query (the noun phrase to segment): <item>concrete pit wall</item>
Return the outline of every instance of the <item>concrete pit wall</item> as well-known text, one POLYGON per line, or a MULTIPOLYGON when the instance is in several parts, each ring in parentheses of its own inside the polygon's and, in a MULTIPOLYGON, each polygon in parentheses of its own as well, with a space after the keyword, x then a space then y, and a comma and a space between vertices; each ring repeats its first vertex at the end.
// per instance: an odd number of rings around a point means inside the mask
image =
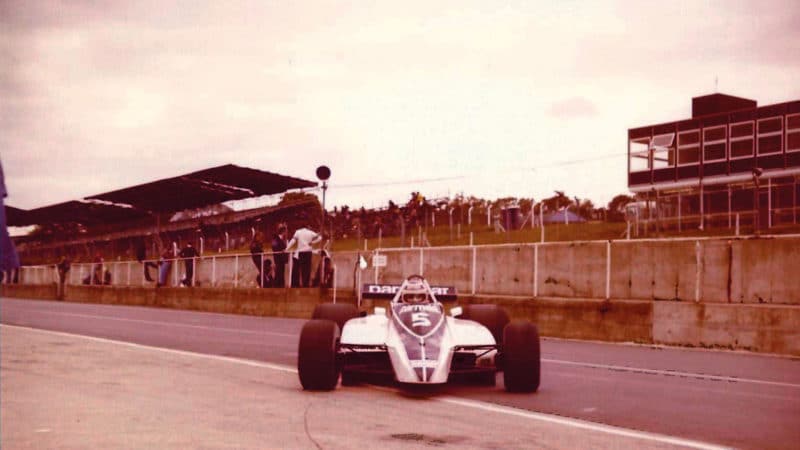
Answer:
MULTIPOLYGON (((795 268, 800 266, 800 236, 778 238, 673 240, 551 243, 443 248, 386 249, 379 252, 387 257, 387 267, 374 269, 371 264, 373 252, 363 253, 370 265, 368 269, 361 271, 362 282, 374 282, 376 271, 378 282, 399 284, 408 274, 421 273, 433 284, 455 285, 462 294, 606 299, 606 291, 609 299, 638 300, 698 301, 705 303, 756 303, 800 305, 800 278, 794 275, 795 268)), ((353 269, 356 259, 356 253, 335 254, 338 286, 353 286, 353 269)))
POLYGON ((709 348, 740 349, 761 352, 800 356, 800 308, 795 306, 775 305, 690 303, 681 302, 653 302, 653 311, 652 334, 654 343, 709 348))

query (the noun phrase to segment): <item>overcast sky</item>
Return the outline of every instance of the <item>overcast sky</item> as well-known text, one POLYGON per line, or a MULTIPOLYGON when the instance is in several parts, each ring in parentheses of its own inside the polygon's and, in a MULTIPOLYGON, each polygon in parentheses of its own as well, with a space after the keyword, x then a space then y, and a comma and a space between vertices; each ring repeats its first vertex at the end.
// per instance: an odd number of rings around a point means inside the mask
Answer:
POLYGON ((228 163, 314 180, 315 167, 324 163, 332 169, 327 205, 382 206, 390 199, 404 202, 415 189, 430 197, 463 194, 493 199, 501 196, 542 197, 557 189, 604 205, 615 195, 626 192, 626 133, 629 128, 691 117, 691 97, 718 91, 757 100, 762 105, 800 99, 800 11, 799 1, 520 1, 352 1, 72 1, 0 0, 0 152, 9 193, 6 204, 29 209, 228 163))

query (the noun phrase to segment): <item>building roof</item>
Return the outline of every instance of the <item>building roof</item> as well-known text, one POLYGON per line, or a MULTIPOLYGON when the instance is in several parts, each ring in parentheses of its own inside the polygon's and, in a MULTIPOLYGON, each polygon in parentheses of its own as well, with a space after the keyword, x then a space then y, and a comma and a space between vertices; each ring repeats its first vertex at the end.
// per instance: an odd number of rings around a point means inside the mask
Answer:
POLYGON ((4 205, 7 224, 9 226, 20 226, 29 225, 27 217, 29 211, 7 205, 4 205))
POLYGON ((730 112, 742 109, 757 108, 757 102, 753 100, 721 93, 715 93, 708 95, 700 96, 692 98, 692 117, 695 118, 708 115, 730 112))
POLYGON ((228 164, 187 174, 155 181, 87 197, 82 200, 75 200, 34 209, 16 215, 17 221, 8 225, 22 225, 65 222, 77 222, 87 224, 127 221, 145 218, 158 213, 172 213, 193 208, 199 208, 228 201, 284 192, 291 189, 307 188, 317 186, 316 182, 249 168, 228 164))
POLYGON ((52 223, 74 222, 86 224, 109 223, 142 219, 149 216, 145 211, 97 202, 73 200, 65 202, 34 209, 28 210, 24 216, 24 221, 18 225, 26 225, 52 223))

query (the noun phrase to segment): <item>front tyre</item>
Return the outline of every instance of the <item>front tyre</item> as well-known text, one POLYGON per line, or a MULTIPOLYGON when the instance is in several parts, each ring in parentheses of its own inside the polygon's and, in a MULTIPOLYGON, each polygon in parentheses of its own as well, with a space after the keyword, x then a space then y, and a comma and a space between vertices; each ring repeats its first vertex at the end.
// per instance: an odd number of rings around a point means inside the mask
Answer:
POLYGON ((506 392, 534 392, 538 389, 540 382, 540 341, 537 327, 528 321, 516 320, 505 326, 503 337, 503 349, 504 381, 506 392))
POLYGON ((338 347, 340 333, 338 325, 332 320, 310 320, 303 326, 300 336, 298 355, 298 373, 302 387, 306 390, 332 390, 337 386, 340 371, 337 362, 338 347))
POLYGON ((462 313, 459 317, 460 319, 471 320, 479 323, 488 329, 492 334, 498 347, 501 347, 503 343, 503 335, 504 329, 509 322, 509 317, 505 309, 497 305, 491 304, 467 304, 462 307, 462 313))
POLYGON ((323 303, 316 306, 312 315, 312 319, 326 319, 336 322, 341 333, 344 328, 345 323, 352 318, 358 317, 359 312, 355 305, 346 303, 323 303))

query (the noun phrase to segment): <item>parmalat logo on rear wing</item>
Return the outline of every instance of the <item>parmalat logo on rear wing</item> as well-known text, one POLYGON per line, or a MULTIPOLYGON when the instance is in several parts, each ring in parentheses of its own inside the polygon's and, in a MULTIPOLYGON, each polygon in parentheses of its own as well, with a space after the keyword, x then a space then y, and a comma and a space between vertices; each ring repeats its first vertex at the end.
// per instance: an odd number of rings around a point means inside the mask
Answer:
MULTIPOLYGON (((363 284, 362 289, 362 297, 381 298, 391 298, 396 294, 400 287, 400 285, 383 284, 363 284)), ((438 300, 455 300, 457 296, 455 286, 431 286, 431 290, 438 300)))

